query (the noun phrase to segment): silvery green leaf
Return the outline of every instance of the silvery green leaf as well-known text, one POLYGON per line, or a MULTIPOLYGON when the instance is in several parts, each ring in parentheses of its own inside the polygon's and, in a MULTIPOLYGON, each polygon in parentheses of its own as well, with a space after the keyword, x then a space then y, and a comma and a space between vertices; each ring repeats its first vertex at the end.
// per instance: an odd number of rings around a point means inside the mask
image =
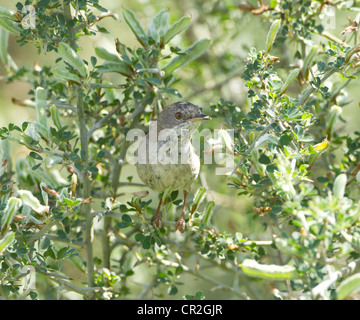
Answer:
POLYGON ((211 218, 213 211, 214 206, 215 208, 215 202, 213 201, 209 201, 206 205, 205 211, 204 213, 203 222, 204 224, 208 224, 211 218))
POLYGON ((168 29, 164 36, 164 44, 166 44, 173 38, 178 34, 187 29, 190 23, 191 19, 190 17, 182 17, 182 18, 173 23, 168 29))
POLYGON ((211 41, 205 38, 200 40, 196 42, 191 46, 185 50, 183 55, 178 55, 171 60, 171 61, 162 68, 165 73, 168 74, 172 73, 174 71, 185 64, 195 59, 206 51, 209 46, 211 41))
POLYGON ((43 182, 41 182, 40 185, 41 194, 45 205, 47 206, 48 204, 48 195, 43 189, 43 187, 47 187, 45 183, 43 182))
POLYGON ((44 88, 40 87, 37 87, 35 91, 35 105, 37 116, 37 120, 46 131, 46 133, 45 137, 49 138, 48 137, 48 128, 46 110, 46 92, 44 88))
POLYGON ((0 6, 0 19, 16 20, 15 16, 13 12, 7 8, 0 6))
POLYGON ((53 73, 57 78, 68 81, 72 81, 79 84, 81 83, 81 80, 79 76, 75 74, 70 72, 64 68, 59 66, 57 66, 53 69, 53 73))
POLYGON ((18 190, 18 193, 24 205, 25 204, 32 208, 31 209, 37 213, 42 214, 47 213, 49 209, 48 207, 40 204, 40 202, 30 191, 26 190, 18 190))
POLYGON ((266 51, 269 52, 270 52, 272 46, 276 38, 276 36, 281 26, 281 19, 276 19, 278 20, 274 20, 271 26, 267 36, 266 43, 266 51))
POLYGON ((280 89, 280 90, 279 94, 281 95, 282 94, 287 90, 290 85, 297 77, 300 71, 300 69, 296 68, 292 70, 291 70, 288 77, 280 89))
POLYGON ((1 27, 7 30, 7 31, 16 35, 20 35, 21 30, 20 29, 18 25, 10 20, 2 17, 0 17, 0 27, 1 27))
POLYGON ((338 300, 342 300, 349 296, 351 294, 360 290, 360 273, 357 273, 347 278, 343 281, 339 285, 336 290, 338 300))
POLYGON ((4 65, 7 65, 8 60, 7 56, 8 38, 8 32, 5 28, 1 27, 0 28, 0 59, 4 65))
POLYGON ((341 174, 337 176, 334 182, 333 189, 333 193, 336 198, 341 199, 344 197, 345 190, 347 181, 347 177, 346 174, 341 174))
POLYGON ((123 14, 125 21, 128 25, 142 46, 146 47, 147 45, 147 36, 140 23, 136 18, 134 14, 131 10, 127 9, 124 9, 124 13, 123 14))
POLYGON ((2 232, 7 229, 7 228, 11 223, 13 219, 14 215, 15 216, 22 204, 21 200, 17 198, 13 197, 12 197, 8 199, 8 200, 1 219, 2 232))
POLYGON ((58 51, 61 57, 70 64, 73 68, 77 70, 82 77, 85 78, 87 77, 88 68, 87 66, 77 53, 67 44, 63 42, 61 42, 58 47, 58 51))
POLYGON ((0 240, 0 255, 15 239, 15 232, 7 232, 0 240))
POLYGON ((109 61, 111 62, 105 62, 101 65, 97 67, 97 69, 100 73, 111 72, 119 73, 127 77, 131 77, 132 76, 132 72, 131 71, 126 63, 122 61, 115 62, 109 61))
POLYGON ((260 278, 272 280, 276 280, 293 279, 297 277, 296 268, 290 265, 283 265, 283 266, 271 264, 270 265, 260 264, 257 261, 249 259, 245 259, 240 265, 241 268, 244 273, 250 276, 260 278))
POLYGON ((161 37, 163 37, 166 33, 168 29, 169 19, 169 14, 167 9, 162 9, 158 14, 154 16, 154 17, 150 22, 148 28, 148 34, 157 42, 159 42, 161 37))
POLYGON ((312 46, 309 52, 306 56, 304 60, 303 66, 302 68, 302 72, 304 76, 306 72, 310 66, 312 61, 317 54, 319 49, 319 47, 317 46, 312 46))
POLYGON ((51 117, 54 124, 57 128, 58 129, 60 130, 62 127, 61 123, 60 118, 57 107, 54 105, 53 104, 50 108, 51 117))
POLYGON ((62 159, 60 156, 53 155, 51 156, 47 156, 44 161, 46 167, 49 168, 53 167, 55 164, 60 163, 61 163, 62 159))
POLYGON ((106 60, 104 61, 118 62, 122 62, 122 61, 119 55, 110 52, 106 49, 101 47, 96 47, 95 50, 96 55, 100 58, 106 60))

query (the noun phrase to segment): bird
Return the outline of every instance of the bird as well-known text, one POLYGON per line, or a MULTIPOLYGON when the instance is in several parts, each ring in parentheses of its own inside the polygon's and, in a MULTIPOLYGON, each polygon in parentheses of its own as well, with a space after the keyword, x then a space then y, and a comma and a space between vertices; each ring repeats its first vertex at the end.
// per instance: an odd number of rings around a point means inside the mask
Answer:
MULTIPOLYGON (((184 197, 182 212, 175 224, 175 229, 181 232, 185 232, 185 212, 188 195, 192 184, 198 176, 200 169, 200 159, 191 143, 191 137, 203 120, 211 120, 209 116, 203 114, 200 108, 192 103, 186 102, 178 101, 165 108, 159 113, 157 121, 151 123, 148 134, 142 139, 139 145, 137 153, 138 159, 136 166, 137 172, 139 177, 145 185, 162 194, 167 190, 175 191, 182 190, 184 197)), ((154 228, 162 228, 162 221, 161 208, 163 200, 161 195, 152 223, 154 228)))

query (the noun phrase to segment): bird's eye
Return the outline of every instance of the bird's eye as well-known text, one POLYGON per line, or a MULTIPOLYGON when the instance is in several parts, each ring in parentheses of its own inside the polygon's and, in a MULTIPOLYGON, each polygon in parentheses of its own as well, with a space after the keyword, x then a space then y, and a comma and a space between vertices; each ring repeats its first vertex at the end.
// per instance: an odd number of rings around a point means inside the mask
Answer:
POLYGON ((176 112, 175 114, 175 118, 178 120, 182 120, 184 116, 182 112, 176 112))

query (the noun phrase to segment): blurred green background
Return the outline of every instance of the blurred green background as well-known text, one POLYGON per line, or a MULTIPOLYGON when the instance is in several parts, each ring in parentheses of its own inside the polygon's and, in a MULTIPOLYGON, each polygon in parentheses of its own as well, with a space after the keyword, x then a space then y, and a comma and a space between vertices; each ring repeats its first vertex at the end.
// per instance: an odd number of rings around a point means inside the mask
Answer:
MULTIPOLYGON (((241 77, 244 61, 250 48, 264 49, 266 37, 270 23, 262 21, 262 17, 240 11, 237 6, 244 1, 235 0, 180 0, 155 1, 145 0, 101 0, 99 4, 119 15, 119 21, 109 18, 102 21, 100 25, 106 28, 110 33, 99 33, 93 38, 87 37, 78 43, 82 49, 81 56, 88 61, 97 46, 104 47, 110 51, 115 51, 114 40, 117 38, 131 48, 140 46, 122 17, 122 8, 128 8, 134 11, 141 23, 146 26, 151 19, 160 9, 168 8, 172 22, 185 15, 191 16, 192 20, 191 25, 184 34, 173 39, 172 45, 184 48, 200 38, 207 37, 211 39, 212 43, 206 54, 177 72, 179 80, 176 86, 182 96, 182 100, 187 100, 203 108, 204 113, 210 113, 210 104, 214 104, 221 98, 232 101, 245 112, 250 108, 245 84, 241 77)), ((269 239, 269 234, 264 234, 261 222, 252 215, 252 200, 247 197, 237 197, 237 191, 226 186, 227 177, 214 175, 215 167, 203 167, 201 177, 193 188, 203 185, 208 187, 207 199, 215 201, 217 207, 212 220, 219 231, 234 234, 239 231, 245 236, 258 240, 269 239)), ((17 82, 8 84, 0 78, 0 126, 6 126, 11 122, 21 126, 22 122, 36 120, 35 110, 12 104, 12 98, 21 99, 30 99, 28 92, 30 88, 27 84, 17 82)), ((31 45, 19 47, 14 36, 9 37, 9 52, 16 63, 31 68, 36 62, 41 66, 54 64, 55 58, 54 52, 38 54, 36 49, 31 45)), ((347 87, 351 101, 343 112, 343 118, 347 120, 346 131, 351 133, 359 129, 358 120, 360 115, 358 82, 354 81, 347 87)), ((174 298, 181 298, 184 293, 195 292, 200 289, 207 292, 206 299, 222 299, 235 298, 230 292, 211 290, 212 285, 183 274, 181 281, 187 284, 174 298)), ((346 17, 356 18, 353 13, 337 13, 335 29, 327 30, 338 38, 348 23, 346 17)), ((137 278, 134 283, 134 291, 140 290, 136 283, 147 282, 148 266, 139 266, 144 272, 137 272, 137 278)), ((11 143, 11 150, 14 160, 27 155, 29 150, 11 143)), ((16 0, 0 0, 0 6, 15 9, 16 0)), ((124 181, 128 175, 134 175, 134 181, 139 181, 133 167, 129 166, 124 172, 124 181)), ((210 126, 214 128, 226 127, 221 119, 213 119, 210 126)), ((217 270, 217 279, 227 283, 227 275, 217 270)), ((126 193, 139 190, 139 187, 126 188, 126 193)), ((151 192, 149 196, 156 203, 157 193, 151 192)), ((132 195, 126 195, 118 200, 125 201, 132 195)), ((275 49, 273 54, 281 57, 281 53, 275 49)), ((0 76, 5 74, 2 66, 0 66, 0 76)), ((285 80, 286 74, 280 72, 280 76, 285 80)), ((75 280, 82 281, 80 273, 78 280, 73 273, 75 280)), ((44 290, 45 294, 51 295, 51 291, 44 290)), ((157 288, 158 294, 162 294, 161 288, 157 288)), ((95 252, 101 249, 95 246, 95 252)), ((210 267, 206 272, 213 272, 210 267)), ((339 126, 345 126, 340 121, 339 126)), ((291 47, 290 54, 294 53, 291 47)), ((172 96, 173 101, 178 100, 172 96)))

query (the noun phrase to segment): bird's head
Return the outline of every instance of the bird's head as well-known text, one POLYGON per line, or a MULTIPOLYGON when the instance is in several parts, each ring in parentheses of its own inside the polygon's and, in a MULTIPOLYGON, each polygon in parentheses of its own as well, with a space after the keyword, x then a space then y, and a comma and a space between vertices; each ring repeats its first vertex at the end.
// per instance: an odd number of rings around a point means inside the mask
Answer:
POLYGON ((196 129, 199 125, 201 120, 207 120, 211 119, 209 116, 202 114, 201 109, 198 107, 188 102, 177 102, 167 107, 159 114, 157 124, 159 130, 168 129, 175 129, 173 130, 182 129, 187 129, 191 131, 196 129))

